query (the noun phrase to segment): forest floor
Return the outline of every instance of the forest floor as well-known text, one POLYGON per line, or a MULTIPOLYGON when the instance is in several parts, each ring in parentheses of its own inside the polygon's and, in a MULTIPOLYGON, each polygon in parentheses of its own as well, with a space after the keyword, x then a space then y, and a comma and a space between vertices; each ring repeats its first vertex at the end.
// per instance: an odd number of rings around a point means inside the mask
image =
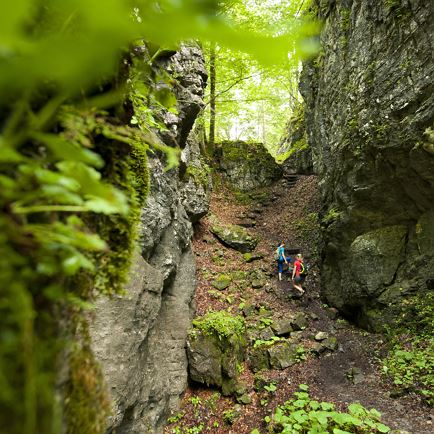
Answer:
POLYGON ((308 385, 311 396, 320 401, 333 402, 339 411, 345 411, 350 403, 359 402, 368 409, 374 408, 381 412, 383 423, 394 429, 400 429, 415 434, 428 434, 434 431, 431 409, 422 403, 415 394, 394 398, 393 384, 381 374, 381 358, 385 353, 386 344, 381 335, 371 334, 357 328, 338 315, 336 310, 326 305, 320 296, 320 280, 318 264, 319 236, 317 217, 319 209, 316 178, 312 176, 301 177, 293 187, 288 187, 283 180, 249 200, 235 195, 224 187, 216 188, 212 198, 211 211, 221 223, 238 223, 246 217, 255 217, 256 226, 248 230, 262 239, 254 252, 264 255, 262 259, 247 263, 242 254, 219 243, 210 232, 210 222, 207 217, 195 227, 194 251, 197 257, 197 268, 196 315, 200 316, 211 310, 225 309, 234 314, 242 314, 242 307, 247 303, 272 311, 273 320, 290 317, 302 311, 308 321, 307 327, 297 335, 305 351, 298 363, 283 370, 262 370, 260 375, 275 386, 275 390, 258 389, 254 387, 255 376, 245 361, 241 376, 252 402, 245 405, 238 405, 234 397, 223 397, 218 390, 195 384, 190 385, 182 400, 180 412, 171 419, 172 423, 166 427, 165 433, 198 433, 202 432, 248 434, 255 428, 261 433, 267 432, 264 417, 271 414, 277 406, 290 399, 300 383, 308 385), (304 286, 305 294, 299 299, 292 288, 288 272, 279 283, 273 254, 279 240, 285 241, 287 249, 299 248, 312 266, 304 286), (240 271, 251 273, 261 272, 267 278, 263 288, 254 288, 234 282, 225 291, 216 291, 211 282, 218 273, 231 273, 240 271), (321 331, 337 338, 338 349, 317 355, 311 351, 315 344, 314 336, 321 331))

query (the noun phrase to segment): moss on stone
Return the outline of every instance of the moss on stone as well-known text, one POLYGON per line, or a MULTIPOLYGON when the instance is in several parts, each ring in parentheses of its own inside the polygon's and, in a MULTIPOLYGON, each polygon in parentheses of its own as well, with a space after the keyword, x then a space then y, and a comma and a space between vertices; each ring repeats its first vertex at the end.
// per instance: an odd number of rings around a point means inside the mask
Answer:
POLYGON ((185 172, 185 179, 192 178, 196 185, 201 186, 205 189, 209 188, 208 187, 211 175, 211 168, 203 161, 201 166, 197 166, 192 164, 188 165, 185 172))
POLYGON ((229 287, 232 281, 232 279, 229 275, 221 273, 211 283, 213 287, 221 291, 229 287))
POLYGON ((192 323, 193 327, 192 333, 194 334, 194 330, 195 328, 201 331, 206 335, 216 335, 220 338, 228 338, 232 336, 243 336, 245 332, 245 324, 244 319, 240 316, 235 316, 230 314, 226 311, 222 310, 223 311, 210 312, 201 317, 194 319, 192 323))
POLYGON ((80 111, 71 107, 66 107, 63 112, 61 120, 65 130, 64 135, 74 142, 92 144, 96 152, 103 158, 105 165, 101 172, 104 180, 115 186, 129 198, 129 210, 127 215, 111 215, 95 214, 88 219, 89 223, 107 244, 110 248, 104 252, 96 254, 96 260, 99 264, 95 277, 94 287, 98 292, 111 294, 122 292, 128 277, 132 256, 137 238, 137 230, 140 218, 140 212, 149 192, 150 185, 147 154, 148 147, 145 138, 141 136, 137 129, 115 124, 106 112, 92 110, 80 111))
POLYGON ((76 346, 72 351, 69 357, 69 378, 66 386, 65 401, 66 434, 101 434, 105 432, 107 418, 110 413, 110 401, 105 388, 101 370, 88 344, 81 346, 76 346))

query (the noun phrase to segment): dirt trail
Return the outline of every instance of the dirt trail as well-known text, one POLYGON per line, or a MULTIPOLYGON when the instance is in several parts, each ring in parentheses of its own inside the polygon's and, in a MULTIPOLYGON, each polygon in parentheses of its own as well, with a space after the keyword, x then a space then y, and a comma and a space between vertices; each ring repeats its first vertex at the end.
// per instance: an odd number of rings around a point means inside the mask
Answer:
POLYGON ((277 389, 272 395, 253 390, 253 375, 245 362, 243 377, 252 400, 250 404, 236 407, 238 414, 232 423, 228 423, 236 403, 234 399, 218 396, 216 391, 192 385, 186 393, 181 407, 183 416, 179 421, 168 426, 165 433, 181 432, 197 433, 202 432, 248 434, 255 428, 265 433, 263 418, 278 405, 289 399, 300 383, 309 385, 312 396, 319 400, 333 402, 339 410, 346 410, 347 405, 353 402, 359 402, 368 408, 375 408, 383 414, 383 422, 392 428, 405 430, 415 434, 428 434, 434 431, 429 409, 415 396, 407 396, 394 399, 390 397, 392 387, 381 375, 376 357, 382 353, 384 344, 379 335, 369 334, 354 327, 338 316, 336 311, 324 304, 320 297, 320 291, 317 247, 318 243, 317 216, 319 204, 315 177, 301 177, 293 187, 285 180, 259 195, 250 204, 242 205, 230 192, 222 189, 214 194, 210 211, 223 223, 236 223, 254 220, 256 224, 250 231, 259 235, 261 240, 255 252, 263 254, 263 260, 247 263, 241 254, 218 243, 209 231, 209 221, 206 219, 196 227, 194 244, 198 265, 198 288, 196 296, 197 315, 202 315, 211 309, 226 309, 240 314, 239 305, 247 303, 273 310, 273 318, 284 318, 299 312, 304 312, 308 320, 308 326, 301 334, 301 341, 306 351, 307 359, 284 370, 269 370, 261 373, 264 377, 276 383, 277 389), (312 267, 305 285, 306 294, 300 299, 296 299, 287 278, 279 283, 272 256, 278 240, 285 240, 287 248, 300 248, 312 267), (212 277, 218 273, 239 271, 263 273, 268 279, 262 290, 235 284, 224 291, 216 291, 211 285, 212 277), (339 346, 336 351, 325 353, 318 357, 308 352, 315 344, 313 337, 320 330, 337 338, 339 346), (350 374, 355 370, 360 373, 353 379, 350 374), (183 428, 176 432, 176 426, 183 428))

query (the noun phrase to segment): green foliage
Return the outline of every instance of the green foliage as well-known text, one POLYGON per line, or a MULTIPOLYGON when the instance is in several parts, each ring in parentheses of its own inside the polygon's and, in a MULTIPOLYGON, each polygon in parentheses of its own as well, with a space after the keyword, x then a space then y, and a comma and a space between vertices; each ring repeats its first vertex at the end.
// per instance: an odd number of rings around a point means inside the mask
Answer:
POLYGON ((85 344, 80 347, 73 348, 69 360, 69 365, 70 371, 65 389, 65 415, 67 422, 67 434, 81 433, 86 434, 91 434, 105 431, 106 420, 111 411, 109 398, 104 385, 102 373, 88 344, 85 344))
POLYGON ((230 337, 234 335, 240 336, 244 334, 245 330, 245 325, 243 317, 239 316, 233 316, 223 309, 222 311, 210 312, 201 317, 194 319, 192 323, 193 327, 193 334, 195 328, 208 335, 216 335, 221 339, 230 337))
POLYGON ((393 12, 398 19, 405 19, 411 16, 411 9, 408 4, 404 2, 401 0, 384 0, 384 3, 387 9, 393 12))
POLYGON ((94 148, 105 163, 101 171, 102 179, 110 182, 124 197, 128 197, 128 212, 114 215, 93 215, 87 219, 102 239, 108 248, 94 256, 98 264, 104 264, 104 267, 98 267, 95 277, 95 288, 102 293, 112 293, 121 292, 126 282, 137 235, 137 229, 140 216, 140 211, 148 194, 149 188, 149 175, 146 152, 149 148, 146 137, 135 128, 124 126, 115 125, 106 112, 98 111, 79 111, 70 107, 62 112, 62 124, 65 129, 64 134, 71 142, 88 143, 94 143, 94 148))
POLYGON ((364 433, 369 434, 390 432, 390 428, 381 423, 380 414, 376 409, 367 410, 360 404, 351 404, 348 408, 348 413, 339 412, 335 410, 334 404, 326 402, 319 402, 310 398, 307 385, 299 385, 299 391, 294 393, 294 398, 286 402, 277 408, 271 417, 267 416, 265 420, 268 425, 268 433, 331 433, 335 434, 364 433))
POLYGON ((210 180, 211 172, 211 168, 203 161, 200 167, 190 164, 187 168, 185 172, 185 178, 192 178, 196 185, 201 186, 206 190, 208 187, 210 180))
MULTIPOLYGON (((164 129, 159 116, 164 110, 173 111, 175 102, 168 77, 156 71, 154 63, 161 47, 176 47, 179 41, 191 39, 212 40, 236 50, 244 50, 265 63, 272 64, 286 58, 289 46, 298 47, 313 29, 298 27, 276 37, 245 30, 237 30, 216 13, 217 2, 125 0, 47 0, 18 0, 4 3, 0 17, 0 65, 0 250, 5 260, 0 262, 0 330, 0 426, 7 426, 11 434, 53 434, 61 431, 62 410, 56 402, 55 393, 57 361, 64 348, 63 335, 75 336, 75 327, 91 304, 94 288, 101 292, 112 293, 121 291, 126 278, 135 239, 139 210, 149 188, 146 152, 164 152, 167 157, 167 169, 176 166, 179 150, 165 146, 156 137, 153 131, 164 129), (125 71, 130 65, 124 54, 133 41, 141 43, 144 38, 151 57, 138 70, 135 60, 129 78, 125 71), (128 92, 133 113, 125 113, 118 107, 128 92)), ((72 352, 70 379, 78 387, 64 403, 70 433, 102 433, 107 407, 100 388, 99 373, 87 345, 72 352), (87 373, 75 368, 77 360, 88 368, 87 373), (97 401, 85 409, 85 397, 97 401)))
POLYGON ((285 161, 290 157, 295 154, 299 152, 309 148, 309 145, 307 141, 307 137, 305 133, 302 138, 291 145, 291 146, 288 151, 284 152, 286 153, 278 154, 276 157, 276 162, 281 163, 285 161))
POLYGON ((223 412, 223 418, 224 422, 228 424, 228 425, 232 425, 235 421, 239 415, 237 411, 233 408, 231 408, 223 412))
POLYGON ((277 385, 276 387, 275 383, 269 383, 268 385, 264 385, 264 390, 265 390, 270 393, 274 393, 277 389, 277 385))
POLYGON ((269 346, 273 345, 278 342, 284 341, 286 339, 277 336, 273 336, 268 340, 256 339, 254 343, 253 347, 256 348, 263 346, 269 346))
MULTIPOLYGON (((293 47, 288 46, 289 56, 282 61, 266 68, 255 60, 232 49, 216 46, 216 85, 217 141, 230 140, 261 141, 274 153, 283 134, 282 118, 288 117, 301 98, 298 92, 300 57, 294 52, 293 47)), ((310 36, 317 32, 319 27, 316 22, 303 23, 302 18, 307 2, 290 0, 276 2, 272 0, 259 0, 245 1, 232 1, 226 12, 246 31, 259 30, 268 34, 277 36, 285 33, 288 28, 302 26, 310 29, 310 36)), ((317 52, 318 46, 314 38, 307 39, 305 54, 311 55, 317 52)))
POLYGON ((179 421, 183 418, 185 414, 181 412, 179 412, 173 416, 168 418, 167 422, 170 424, 171 423, 175 423, 179 421))
POLYGON ((397 327, 390 336, 390 344, 391 348, 387 356, 383 361, 383 373, 391 377, 396 387, 405 392, 415 392, 422 396, 429 405, 434 406, 434 339, 432 332, 434 325, 434 296, 431 292, 424 295, 419 295, 407 300, 405 312, 397 321, 397 327))
POLYGON ((273 324, 273 322, 272 318, 265 317, 261 317, 259 320, 260 324, 259 328, 262 329, 267 327, 273 324))
POLYGON ((304 347, 300 345, 300 346, 297 347, 295 356, 295 360, 299 362, 305 361, 307 358, 306 351, 304 347))
POLYGON ((331 224, 337 220, 341 217, 341 213, 335 208, 333 207, 329 209, 322 219, 322 223, 327 226, 331 224))
POLYGON ((351 23, 350 20, 351 10, 347 8, 342 7, 340 10, 340 15, 341 19, 340 24, 340 29, 341 31, 346 33, 349 29, 351 23))

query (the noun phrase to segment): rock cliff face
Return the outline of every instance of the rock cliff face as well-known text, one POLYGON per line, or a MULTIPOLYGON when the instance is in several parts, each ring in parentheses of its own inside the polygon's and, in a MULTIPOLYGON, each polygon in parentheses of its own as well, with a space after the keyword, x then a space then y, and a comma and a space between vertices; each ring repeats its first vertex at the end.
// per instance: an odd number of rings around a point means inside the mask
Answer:
POLYGON ((307 140, 306 124, 305 119, 305 107, 303 102, 295 106, 292 114, 286 126, 286 130, 279 147, 277 151, 277 161, 283 161, 282 167, 285 174, 313 174, 312 150, 307 140))
POLYGON ((195 46, 183 46, 178 52, 160 60, 160 66, 178 79, 175 91, 178 101, 178 116, 167 112, 164 119, 169 131, 164 133, 163 139, 166 144, 172 145, 176 143, 183 149, 180 168, 165 172, 163 159, 156 154, 150 155, 151 191, 142 213, 140 245, 137 249, 135 264, 131 273, 131 281, 124 296, 118 296, 113 299, 98 299, 91 327, 91 333, 94 351, 103 368, 105 379, 112 396, 114 410, 107 432, 121 434, 138 434, 162 432, 162 428, 169 411, 176 408, 180 394, 184 391, 187 383, 187 362, 185 350, 187 332, 194 311, 193 298, 195 287, 195 262, 191 249, 192 223, 207 212, 210 187, 208 172, 200 159, 199 145, 189 133, 196 117, 203 104, 202 98, 207 76, 201 51, 195 46))
POLYGON ((268 186, 278 179, 282 176, 282 170, 262 143, 248 143, 240 141, 227 141, 219 144, 216 148, 214 157, 216 170, 222 173, 223 177, 232 188, 241 191, 248 191, 256 188, 268 186))
POLYGON ((322 270, 324 293, 328 301, 366 327, 376 329, 383 323, 392 321, 405 304, 405 298, 434 290, 434 52, 432 36, 434 32, 434 10, 431 3, 423 0, 358 0, 324 1, 314 2, 318 15, 325 21, 321 36, 322 50, 317 58, 304 66, 301 90, 307 104, 306 115, 309 142, 312 147, 315 171, 319 174, 324 209, 324 265, 322 270))

